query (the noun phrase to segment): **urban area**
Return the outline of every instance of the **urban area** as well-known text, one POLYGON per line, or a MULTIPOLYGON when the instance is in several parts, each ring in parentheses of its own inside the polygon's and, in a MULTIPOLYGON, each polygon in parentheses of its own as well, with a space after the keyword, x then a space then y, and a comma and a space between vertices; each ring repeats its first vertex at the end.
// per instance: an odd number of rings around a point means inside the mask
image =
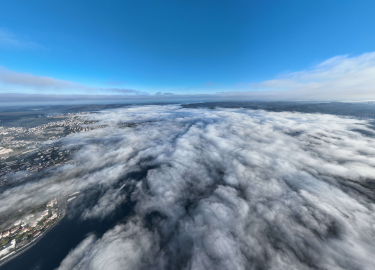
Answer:
POLYGON ((56 198, 47 203, 43 208, 39 207, 35 208, 32 212, 26 215, 21 217, 13 223, 7 225, 0 234, 0 243, 1 247, 0 254, 0 259, 4 259, 16 252, 17 250, 25 247, 33 242, 47 230, 51 226, 57 221, 60 216, 60 212, 56 198))
MULTIPOLYGON (((62 165, 69 161, 69 155, 73 153, 76 149, 63 150, 58 139, 66 136, 72 133, 81 132, 104 127, 102 126, 92 126, 93 121, 85 121, 82 116, 83 113, 69 113, 50 116, 46 116, 52 121, 35 127, 6 126, 2 126, 0 121, 0 191, 3 191, 10 187, 25 181, 32 181, 42 171, 49 167, 62 165)), ((0 264, 4 261, 12 257, 17 255, 19 251, 25 250, 30 247, 60 220, 65 215, 66 209, 66 203, 74 199, 79 192, 75 192, 66 198, 56 198, 41 205, 35 206, 31 206, 26 209, 16 209, 10 213, 3 213, 0 217, 0 264)))

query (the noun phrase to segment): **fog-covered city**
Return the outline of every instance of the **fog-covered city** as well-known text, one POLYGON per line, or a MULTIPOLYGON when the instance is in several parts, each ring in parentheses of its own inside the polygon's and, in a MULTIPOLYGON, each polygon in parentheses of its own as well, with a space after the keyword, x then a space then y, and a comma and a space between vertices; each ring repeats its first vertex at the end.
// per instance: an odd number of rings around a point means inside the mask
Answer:
POLYGON ((343 1, 202 0, 198 1, 168 0, 151 1, 139 0, 77 1, 13 0, 0 3, 0 270, 280 270, 375 270, 375 0, 343 1))
MULTIPOLYGON (((81 122, 86 123, 84 131, 68 134, 59 139, 47 140, 37 154, 38 159, 56 150, 55 163, 40 170, 18 170, 8 172, 2 176, 1 211, 3 228, 3 239, 16 239, 17 249, 23 249, 19 243, 28 239, 26 245, 42 237, 34 233, 48 231, 43 225, 55 222, 63 215, 77 223, 113 223, 107 230, 100 232, 90 231, 76 239, 77 245, 63 256, 59 269, 73 269, 78 265, 80 269, 119 269, 125 265, 132 269, 158 268, 179 269, 185 268, 202 269, 246 269, 248 265, 263 269, 306 269, 359 268, 370 269, 374 263, 371 255, 374 251, 374 201, 373 184, 375 172, 375 132, 372 117, 357 117, 305 112, 271 111, 285 109, 267 103, 269 110, 241 108, 234 104, 229 109, 202 103, 187 106, 173 105, 146 105, 104 110, 80 115, 81 122), (13 232, 16 237, 4 235, 19 224, 12 224, 20 220, 32 231, 13 232), (30 213, 35 213, 29 223, 30 213)), ((23 263, 20 257, 4 266, 21 268, 33 261, 25 252, 23 263)), ((310 109, 320 104, 293 104, 310 109)), ((360 106, 367 110, 371 104, 365 103, 360 106)), ((38 242, 32 249, 39 249, 38 242)))

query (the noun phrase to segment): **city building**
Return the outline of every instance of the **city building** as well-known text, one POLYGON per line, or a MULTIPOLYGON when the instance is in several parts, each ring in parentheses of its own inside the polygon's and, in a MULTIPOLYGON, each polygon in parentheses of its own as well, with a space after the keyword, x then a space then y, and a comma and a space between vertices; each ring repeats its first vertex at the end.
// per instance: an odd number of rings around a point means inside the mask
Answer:
POLYGON ((12 229, 10 233, 13 234, 19 230, 19 226, 17 227, 16 227, 13 229, 12 229))
POLYGON ((51 219, 49 218, 46 220, 45 220, 43 224, 44 224, 48 223, 51 219))
POLYGON ((56 204, 57 204, 57 200, 55 197, 54 199, 47 203, 47 207, 53 207, 55 203, 56 204))
POLYGON ((49 213, 49 212, 50 211, 46 210, 42 213, 41 217, 47 216, 49 213))
POLYGON ((41 231, 37 231, 31 235, 33 236, 31 237, 35 237, 41 233, 41 231))

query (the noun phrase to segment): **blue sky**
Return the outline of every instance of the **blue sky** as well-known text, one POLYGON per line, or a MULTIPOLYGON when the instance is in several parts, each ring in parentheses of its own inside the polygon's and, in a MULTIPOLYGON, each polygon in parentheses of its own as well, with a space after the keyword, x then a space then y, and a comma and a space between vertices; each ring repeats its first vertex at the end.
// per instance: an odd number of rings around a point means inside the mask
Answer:
MULTIPOLYGON (((375 0, 352 1, 347 0, 303 1, 299 0, 269 1, 265 0, 237 1, 176 0, 172 1, 69 1, 34 0, 24 1, 0 1, 0 93, 50 94, 135 95, 153 95, 158 92, 182 95, 192 95, 262 91, 270 91, 264 83, 284 76, 319 69, 319 65, 328 59, 356 60, 364 54, 375 51, 375 0), (57 80, 48 85, 44 80, 57 80), (34 84, 39 79, 44 81, 34 84)), ((293 90, 284 85, 273 91, 293 90)), ((365 61, 373 63, 372 55, 365 61)))

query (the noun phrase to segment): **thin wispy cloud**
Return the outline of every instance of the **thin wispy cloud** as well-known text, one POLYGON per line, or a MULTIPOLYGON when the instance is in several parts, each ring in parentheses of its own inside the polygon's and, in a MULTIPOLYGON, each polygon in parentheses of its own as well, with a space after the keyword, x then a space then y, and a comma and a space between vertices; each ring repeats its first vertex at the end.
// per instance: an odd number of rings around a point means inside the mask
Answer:
POLYGON ((42 89, 47 90, 45 89, 57 90, 55 89, 78 88, 83 88, 83 86, 74 82, 64 80, 56 79, 52 77, 44 76, 37 76, 32 74, 26 73, 22 73, 9 70, 3 67, 0 67, 0 82, 7 85, 17 86, 26 87, 24 88, 42 89))
POLYGON ((49 93, 51 92, 60 94, 67 93, 75 93, 96 94, 100 94, 100 93, 109 95, 113 94, 138 95, 147 95, 147 93, 135 90, 130 89, 118 88, 110 88, 92 87, 77 83, 72 81, 62 80, 47 76, 37 76, 32 74, 26 73, 16 72, 0 66, 0 82, 6 90, 10 88, 13 89, 21 89, 30 91, 31 90, 38 94, 49 93))
POLYGON ((136 90, 131 89, 115 88, 104 88, 103 90, 108 92, 111 93, 111 92, 114 93, 126 94, 141 95, 148 95, 148 93, 136 90))
POLYGON ((39 49, 44 47, 34 41, 30 41, 27 37, 18 36, 12 32, 7 29, 3 28, 0 28, 0 47, 14 49, 39 49))
MULTIPOLYGON (((196 100, 214 101, 225 100, 293 100, 330 101, 351 100, 355 101, 375 99, 375 51, 352 57, 348 56, 338 56, 327 60, 307 70, 284 74, 273 79, 257 83, 236 85, 232 88, 243 89, 234 91, 230 90, 210 94, 203 91, 199 94, 180 94, 176 92, 158 92, 154 95, 135 89, 94 87, 81 84, 75 82, 57 79, 50 77, 16 72, 0 67, 0 83, 7 86, 0 89, 4 93, 10 93, 9 88, 15 93, 26 92, 31 89, 46 94, 58 94, 62 97, 54 97, 60 100, 64 100, 64 94, 86 94, 86 96, 77 97, 77 99, 90 100, 98 99, 95 95, 107 95, 108 99, 119 94, 123 94, 127 96, 133 96, 131 100, 148 101, 156 101, 160 100, 169 101, 196 100)), ((217 85, 209 82, 206 86, 212 89, 217 85)), ((53 100, 53 96, 43 98, 53 100)))
POLYGON ((224 93, 231 95, 247 95, 266 99, 317 100, 338 100, 349 99, 354 100, 375 99, 375 52, 371 53, 366 53, 356 57, 351 57, 347 55, 334 57, 323 62, 313 67, 309 70, 295 72, 283 75, 271 80, 258 83, 249 84, 250 89, 256 91, 232 92, 224 93))

